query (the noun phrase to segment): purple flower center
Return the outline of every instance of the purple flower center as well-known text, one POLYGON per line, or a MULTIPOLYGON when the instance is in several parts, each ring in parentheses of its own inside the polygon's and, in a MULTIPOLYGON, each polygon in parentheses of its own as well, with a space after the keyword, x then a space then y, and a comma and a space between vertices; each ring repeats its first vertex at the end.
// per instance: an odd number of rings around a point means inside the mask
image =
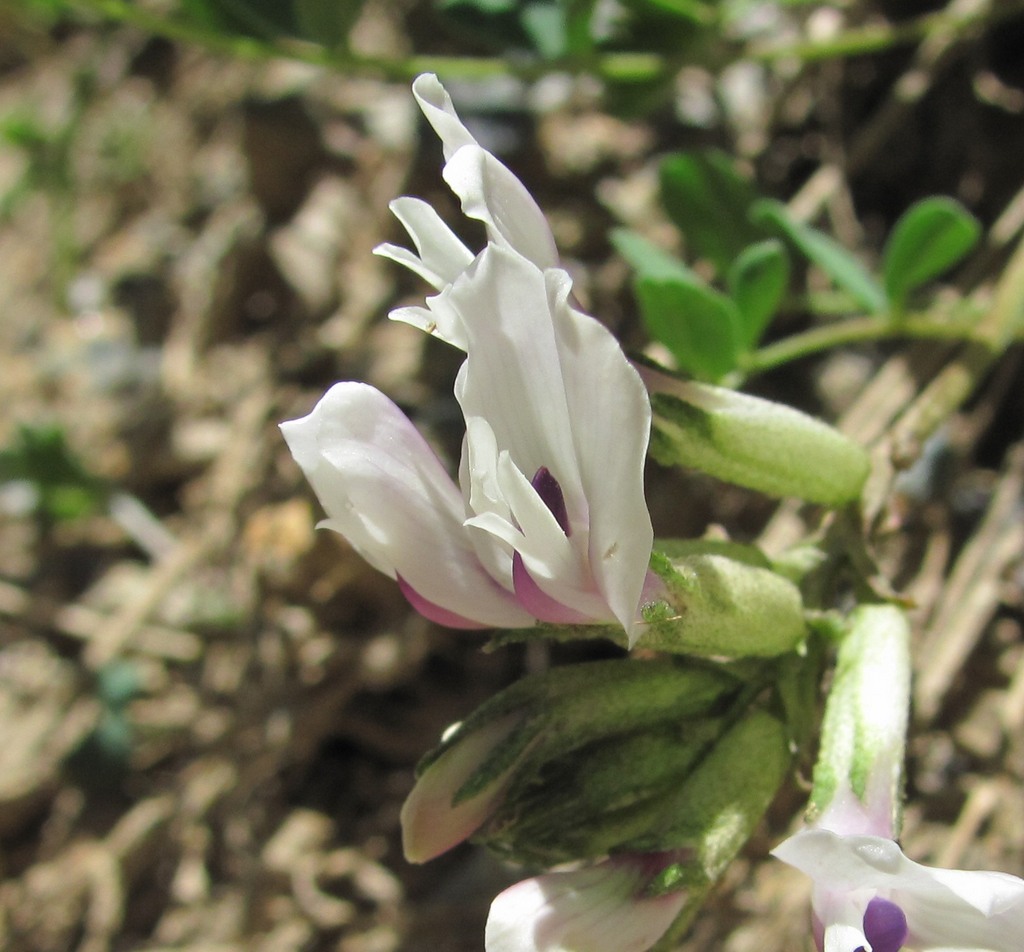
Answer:
POLYGON ((559 483, 547 467, 542 466, 536 472, 531 482, 532 486, 547 507, 566 536, 572 535, 563 494, 559 483))
POLYGON ((873 952, 899 952, 908 936, 908 928, 906 916, 899 906, 888 900, 875 897, 868 904, 863 921, 863 930, 873 952))

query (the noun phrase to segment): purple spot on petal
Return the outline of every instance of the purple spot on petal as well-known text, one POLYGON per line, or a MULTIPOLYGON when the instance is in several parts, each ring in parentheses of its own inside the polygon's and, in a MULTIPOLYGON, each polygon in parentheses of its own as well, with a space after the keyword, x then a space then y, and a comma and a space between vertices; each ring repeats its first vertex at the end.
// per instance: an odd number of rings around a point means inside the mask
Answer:
POLYGON ((531 484, 554 517, 566 536, 571 536, 571 531, 564 496, 559 483, 547 467, 542 466, 537 471, 532 479, 531 484))
POLYGON ((401 576, 396 576, 398 585, 403 594, 417 612, 429 620, 446 627, 469 630, 481 630, 493 627, 464 617, 448 610, 426 599, 408 584, 401 576))
POLYGON ((876 896, 868 904, 863 921, 864 934, 871 946, 873 952, 899 952, 907 938, 908 928, 906 916, 899 906, 888 900, 876 896))

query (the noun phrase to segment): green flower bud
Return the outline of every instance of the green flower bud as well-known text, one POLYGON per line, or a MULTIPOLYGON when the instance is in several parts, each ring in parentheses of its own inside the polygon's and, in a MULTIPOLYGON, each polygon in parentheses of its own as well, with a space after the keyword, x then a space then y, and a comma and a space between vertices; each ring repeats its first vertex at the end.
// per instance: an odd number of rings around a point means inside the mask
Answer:
POLYGON ((665 596, 642 607, 646 626, 637 645, 677 653, 728 657, 775 656, 795 649, 806 637, 803 607, 799 590, 792 582, 759 563, 755 550, 711 543, 692 543, 688 548, 675 544, 668 551, 686 553, 674 558, 657 551, 652 555, 651 570, 664 582, 665 596))
MULTIPOLYGON (((580 768, 575 753, 601 743, 663 729, 707 713, 738 688, 737 680, 719 671, 688 669, 668 661, 633 661, 623 659, 561 668, 525 678, 488 701, 457 727, 449 731, 440 747, 425 757, 418 768, 418 781, 402 810, 404 847, 409 860, 422 862, 452 847, 505 809, 500 826, 508 828, 515 807, 504 805, 561 769, 555 762, 566 761, 565 772, 580 768)), ((638 780, 636 790, 619 792, 622 804, 661 782, 653 775, 638 780)))
POLYGON ((698 469, 717 478, 778 497, 790 496, 829 506, 840 506, 858 499, 871 468, 868 455, 862 447, 824 423, 786 405, 719 387, 681 380, 641 366, 641 373, 650 390, 653 415, 650 454, 661 463, 698 469))
POLYGON ((908 715, 910 683, 909 624, 903 611, 893 604, 861 606, 851 614, 849 631, 840 645, 836 669, 823 720, 822 735, 809 809, 809 819, 820 827, 845 834, 861 834, 895 838, 899 827, 901 782, 908 715))
POLYGON ((791 756, 785 728, 778 719, 762 711, 756 710, 747 714, 725 733, 683 783, 662 805, 663 813, 649 835, 625 845, 626 849, 641 852, 683 850, 687 859, 667 868, 649 890, 653 894, 717 880, 744 845, 763 816, 787 774, 791 756))
POLYGON ((720 718, 681 721, 666 727, 596 741, 565 757, 543 764, 535 777, 523 777, 524 782, 509 789, 498 811, 474 838, 495 851, 523 863, 552 866, 568 861, 600 857, 647 833, 662 801, 684 781, 687 774, 724 728, 720 718))

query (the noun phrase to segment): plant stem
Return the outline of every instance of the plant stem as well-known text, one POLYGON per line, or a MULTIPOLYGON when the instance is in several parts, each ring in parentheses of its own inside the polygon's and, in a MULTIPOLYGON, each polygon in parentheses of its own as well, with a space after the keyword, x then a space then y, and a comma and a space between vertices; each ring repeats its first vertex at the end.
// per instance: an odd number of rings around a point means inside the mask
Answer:
POLYGON ((961 320, 941 323, 931 318, 910 318, 897 322, 875 317, 858 317, 818 327, 791 336, 759 349, 748 356, 742 365, 742 371, 748 376, 767 371, 801 358, 846 344, 906 338, 944 340, 971 340, 978 332, 976 325, 961 320))

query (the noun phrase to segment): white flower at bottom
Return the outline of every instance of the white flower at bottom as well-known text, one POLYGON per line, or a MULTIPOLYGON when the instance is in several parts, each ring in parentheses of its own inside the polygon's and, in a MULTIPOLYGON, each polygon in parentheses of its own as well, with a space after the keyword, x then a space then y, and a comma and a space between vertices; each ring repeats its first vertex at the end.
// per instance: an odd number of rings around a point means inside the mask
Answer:
POLYGON ((1020 952, 1024 947, 1024 880, 999 872, 946 870, 923 866, 908 859, 893 840, 880 836, 854 835, 844 836, 822 829, 807 829, 796 833, 773 851, 773 855, 807 874, 814 882, 812 901, 819 948, 827 952, 898 952, 902 949, 917 952, 1020 952))
POLYGON ((677 892, 651 897, 644 895, 644 890, 665 864, 663 854, 617 856, 595 866, 573 871, 549 873, 520 882, 501 893, 492 903, 485 931, 486 952, 644 952, 656 943, 671 925, 685 903, 686 892, 677 892))

